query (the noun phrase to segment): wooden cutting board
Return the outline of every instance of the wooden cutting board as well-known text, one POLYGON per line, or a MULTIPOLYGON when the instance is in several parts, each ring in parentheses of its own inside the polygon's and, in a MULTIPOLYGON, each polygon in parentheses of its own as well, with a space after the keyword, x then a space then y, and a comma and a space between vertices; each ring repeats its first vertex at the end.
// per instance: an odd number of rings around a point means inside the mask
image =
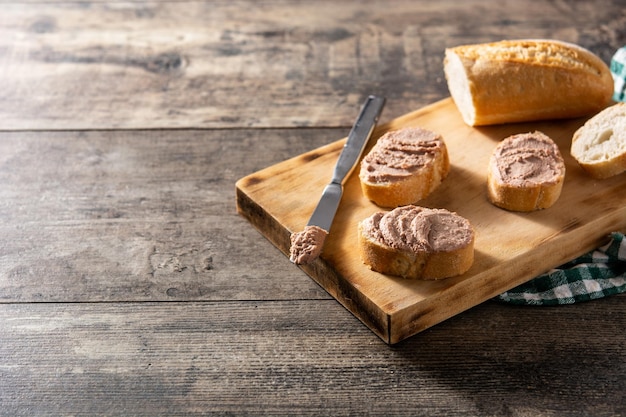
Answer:
MULTIPOLYGON (((626 174, 603 180, 595 180, 586 175, 570 155, 569 148, 574 131, 584 123, 585 119, 529 123, 473 128, 463 122, 452 100, 448 98, 393 120, 376 128, 366 152, 385 131, 411 126, 420 126, 441 133, 446 141, 452 170, 441 186, 418 205, 455 211, 470 220, 476 231, 475 260, 471 269, 461 276, 438 281, 413 281, 374 272, 361 263, 357 248, 357 223, 380 209, 362 196, 357 169, 346 183, 344 195, 321 257, 302 269, 388 344, 393 344, 402 340, 533 278, 606 242, 610 232, 626 230, 626 174), (545 210, 528 213, 509 212, 492 206, 486 199, 486 172, 490 154, 499 141, 508 135, 539 130, 552 137, 559 146, 566 163, 566 177, 561 196, 555 205, 545 210)), ((333 169, 346 138, 335 142, 244 177, 236 183, 237 210, 287 256, 289 251, 291 233, 302 231, 331 176, 333 169)), ((297 268, 286 257, 284 267, 297 268)))

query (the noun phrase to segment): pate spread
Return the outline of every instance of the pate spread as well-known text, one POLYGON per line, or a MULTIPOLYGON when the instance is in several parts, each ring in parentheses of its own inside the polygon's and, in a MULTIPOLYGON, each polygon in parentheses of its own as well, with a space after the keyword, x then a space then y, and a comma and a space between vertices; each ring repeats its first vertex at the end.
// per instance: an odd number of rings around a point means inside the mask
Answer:
POLYGON ((360 170, 360 175, 361 180, 372 183, 387 183, 401 180, 411 175, 426 166, 433 163, 437 154, 445 151, 445 143, 439 134, 422 128, 406 128, 388 132, 380 138, 369 153, 363 159, 360 170))
POLYGON ((474 233, 469 221, 457 214, 444 209, 432 209, 411 205, 397 208, 387 213, 379 212, 372 215, 362 222, 362 229, 365 234, 379 243, 402 251, 413 252, 450 252, 469 245, 473 241, 474 233))
POLYGON ((290 239, 291 244, 290 251, 290 261, 298 265, 308 264, 317 258, 320 254, 322 250, 324 242, 328 232, 317 226, 306 226, 304 230, 300 232, 291 234, 290 239))
POLYGON ((546 135, 539 131, 532 133, 524 133, 511 136, 505 139, 495 148, 490 161, 490 167, 494 180, 515 187, 530 187, 542 184, 551 184, 556 183, 564 176, 565 170, 564 161, 556 144, 546 135))

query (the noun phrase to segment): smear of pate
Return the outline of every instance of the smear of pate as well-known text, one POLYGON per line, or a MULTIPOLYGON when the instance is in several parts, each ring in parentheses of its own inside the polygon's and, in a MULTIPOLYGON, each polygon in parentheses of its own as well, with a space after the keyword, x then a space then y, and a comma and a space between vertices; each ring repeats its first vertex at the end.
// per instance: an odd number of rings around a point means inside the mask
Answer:
POLYGON ((422 128, 405 128, 388 132, 379 139, 372 149, 364 158, 361 164, 360 175, 361 179, 369 182, 386 183, 398 181, 412 175, 427 165, 432 164, 437 154, 443 152, 445 148, 445 143, 439 134, 422 128))
POLYGON ((328 232, 317 226, 306 226, 303 231, 291 234, 290 239, 291 243, 290 252, 290 261, 298 265, 302 265, 307 264, 315 260, 321 253, 328 232))
POLYGON ((363 221, 362 226, 365 233, 372 238, 383 244, 399 250, 415 252, 433 252, 452 251, 465 246, 473 239, 473 230, 468 220, 453 212, 442 209, 432 209, 416 206, 403 206, 386 213, 378 212, 363 221))
POLYGON ((564 174, 565 167, 563 159, 556 144, 547 136, 540 132, 533 132, 514 135, 502 141, 494 151, 490 162, 492 171, 495 177, 499 181, 513 186, 522 187, 532 186, 536 184, 548 184, 557 182, 564 174))

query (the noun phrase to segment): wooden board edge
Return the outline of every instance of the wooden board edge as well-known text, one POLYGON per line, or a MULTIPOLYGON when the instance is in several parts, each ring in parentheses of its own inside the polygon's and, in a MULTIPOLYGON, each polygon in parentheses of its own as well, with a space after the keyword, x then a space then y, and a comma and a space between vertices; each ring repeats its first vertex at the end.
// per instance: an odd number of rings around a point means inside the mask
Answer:
POLYGON ((279 222, 269 213, 247 195, 245 191, 246 177, 236 182, 236 207, 237 213, 241 215, 249 221, 258 231, 284 254, 287 255, 289 252, 290 242, 289 238, 290 232, 281 226, 279 222))
MULTIPOLYGON (((416 304, 395 312, 386 312, 372 302, 356 288, 331 268, 321 257, 312 265, 301 269, 386 343, 393 345, 496 296, 501 293, 530 280, 544 271, 536 271, 521 273, 515 279, 488 292, 483 292, 474 296, 471 302, 465 301, 454 312, 444 311, 436 311, 433 300, 416 304), (414 318, 407 321, 406 317, 414 318)), ((265 176, 281 173, 295 162, 305 162, 313 160, 327 151, 338 154, 346 139, 346 137, 251 174, 237 181, 237 204, 239 213, 245 217, 272 243, 288 256, 289 248, 289 231, 247 195, 246 190, 253 194, 265 176)), ((409 113, 403 115, 378 126, 373 134, 372 139, 401 125, 410 124, 416 117, 436 111, 444 106, 448 106, 452 98, 446 98, 409 113)), ((606 231, 606 235, 613 231, 626 228, 626 206, 607 217, 603 217, 598 221, 585 225, 583 229, 596 233, 600 230, 606 231)), ((597 247, 601 243, 599 239, 594 244, 581 247, 575 256, 569 255, 553 265, 558 266, 597 247)), ((469 284, 479 287, 489 280, 486 275, 480 283, 473 282, 469 284)), ((556 248, 560 243, 559 239, 554 244, 556 248)), ((565 233, 566 230, 556 233, 565 233)))
MULTIPOLYGON (((347 136, 330 142, 326 144, 257 171, 240 178, 235 185, 237 190, 241 190, 243 193, 247 189, 252 188, 263 181, 266 176, 283 172, 285 167, 291 168, 295 164, 299 162, 306 163, 316 159, 321 156, 332 154, 338 156, 347 140, 347 136)), ((388 131, 396 129, 403 125, 407 124, 406 120, 413 120, 419 115, 433 112, 442 107, 445 107, 452 99, 448 97, 413 111, 392 119, 382 124, 378 124, 374 129, 367 148, 371 148, 375 143, 378 138, 388 131)))
MULTIPOLYGON (((323 258, 319 258, 310 265, 298 266, 304 272, 349 311, 376 335, 386 343, 390 342, 390 316, 368 299, 343 277, 332 269, 323 258)), ((246 180, 244 178, 236 183, 236 202, 237 212, 249 221, 258 231, 284 254, 288 257, 290 245, 290 232, 283 227, 279 222, 246 194, 245 189, 246 180)))
MULTIPOLYGON (((388 343, 392 345, 400 342, 493 298, 502 293, 527 282, 546 271, 538 271, 533 268, 521 270, 514 280, 512 280, 505 285, 499 285, 486 290, 479 291, 477 288, 490 282, 498 281, 489 279, 501 273, 501 268, 494 268, 484 273, 480 283, 475 280, 459 283, 462 288, 467 287, 466 294, 472 295, 473 299, 460 299, 458 288, 455 297, 448 297, 448 293, 454 295, 456 291, 448 291, 441 297, 436 300, 426 300, 416 305, 411 306, 390 315, 390 334, 388 343), (437 309, 433 306, 443 302, 462 306, 451 313, 451 310, 437 309)), ((549 241, 543 246, 535 248, 531 253, 524 253, 521 257, 533 256, 538 257, 547 251, 558 252, 563 254, 554 258, 554 267, 560 266, 601 246, 609 241, 611 232, 626 231, 626 206, 609 216, 594 220, 584 225, 582 229, 596 232, 600 230, 602 234, 592 241, 585 245, 580 245, 567 251, 562 251, 564 243, 567 239, 564 235, 560 238, 555 238, 549 241)))

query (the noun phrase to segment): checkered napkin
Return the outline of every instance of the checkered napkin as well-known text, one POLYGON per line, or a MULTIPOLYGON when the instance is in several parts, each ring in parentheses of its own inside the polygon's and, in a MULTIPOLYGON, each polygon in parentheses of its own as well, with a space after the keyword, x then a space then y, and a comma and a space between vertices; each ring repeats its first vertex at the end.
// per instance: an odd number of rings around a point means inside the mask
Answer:
POLYGON ((561 305, 592 300, 620 293, 626 292, 626 240, 623 233, 613 232, 609 243, 601 247, 535 278, 528 282, 499 295, 493 300, 505 303, 519 305, 561 305))

